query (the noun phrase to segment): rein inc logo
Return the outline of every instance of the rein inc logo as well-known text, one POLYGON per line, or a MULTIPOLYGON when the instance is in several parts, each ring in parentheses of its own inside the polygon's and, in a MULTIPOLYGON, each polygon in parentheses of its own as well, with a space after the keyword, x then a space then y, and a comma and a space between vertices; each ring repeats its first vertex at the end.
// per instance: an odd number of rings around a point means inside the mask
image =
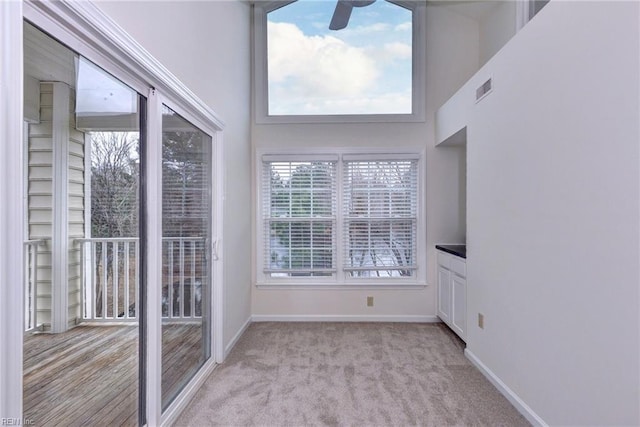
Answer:
POLYGON ((2 417, 4 418, 0 418, 0 426, 28 426, 35 425, 34 421, 32 419, 24 418, 25 419, 19 418, 6 418, 2 417))

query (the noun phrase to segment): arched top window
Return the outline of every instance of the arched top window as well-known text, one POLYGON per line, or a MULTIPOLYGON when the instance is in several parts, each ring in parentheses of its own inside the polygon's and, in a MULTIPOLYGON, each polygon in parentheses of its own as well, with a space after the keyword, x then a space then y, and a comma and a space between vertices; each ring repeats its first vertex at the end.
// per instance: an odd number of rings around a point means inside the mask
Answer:
POLYGON ((256 110, 258 122, 373 121, 419 121, 423 119, 423 75, 424 39, 423 35, 424 2, 369 1, 336 1, 298 0, 293 2, 281 2, 256 5, 256 110))

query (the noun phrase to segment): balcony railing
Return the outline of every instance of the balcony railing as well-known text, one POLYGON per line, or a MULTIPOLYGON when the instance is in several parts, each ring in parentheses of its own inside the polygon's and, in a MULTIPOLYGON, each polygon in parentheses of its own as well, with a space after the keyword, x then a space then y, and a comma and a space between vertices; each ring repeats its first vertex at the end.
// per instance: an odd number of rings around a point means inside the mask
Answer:
POLYGON ((134 322, 138 320, 139 302, 139 270, 138 266, 139 254, 138 238, 92 238, 88 239, 75 239, 76 243, 80 244, 83 259, 82 266, 82 319, 86 321, 109 321, 134 322))
POLYGON ((38 271, 38 246, 45 243, 45 240, 42 239, 38 240, 28 240, 24 242, 24 260, 25 264, 24 269, 24 299, 25 331, 31 331, 41 327, 37 320, 37 293, 38 271))
MULTIPOLYGON (((81 245, 83 257, 82 268, 83 287, 82 292, 82 317, 84 321, 97 322, 136 322, 140 316, 139 305, 139 245, 138 238, 92 238, 88 239, 76 239, 75 242, 81 245)), ((179 321, 202 318, 202 283, 206 273, 206 263, 204 258, 205 238, 189 237, 191 238, 163 238, 163 261, 162 318, 179 321)))
POLYGON ((206 254, 206 239, 195 237, 184 238, 180 237, 164 237, 163 242, 163 278, 162 301, 162 317, 174 320, 202 318, 203 287, 202 289, 203 280, 207 275, 207 264, 204 254, 206 254), (172 284, 170 292, 168 284, 172 284))

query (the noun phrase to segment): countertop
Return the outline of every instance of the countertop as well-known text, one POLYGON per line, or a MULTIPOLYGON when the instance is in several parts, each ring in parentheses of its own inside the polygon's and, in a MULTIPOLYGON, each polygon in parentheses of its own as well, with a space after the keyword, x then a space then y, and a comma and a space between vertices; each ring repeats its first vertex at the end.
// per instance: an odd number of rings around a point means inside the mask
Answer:
POLYGON ((466 244, 441 244, 436 245, 436 249, 438 249, 456 256, 466 259, 466 244))

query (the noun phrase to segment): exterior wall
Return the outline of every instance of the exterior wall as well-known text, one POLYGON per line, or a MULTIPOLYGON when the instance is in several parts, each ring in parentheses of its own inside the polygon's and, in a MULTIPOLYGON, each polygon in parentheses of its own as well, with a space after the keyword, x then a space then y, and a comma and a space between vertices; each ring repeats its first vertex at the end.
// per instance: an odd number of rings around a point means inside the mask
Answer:
POLYGON ((494 92, 472 107, 468 128, 468 238, 467 247, 468 319, 467 350, 548 425, 640 425, 640 327, 639 286, 640 281, 639 174, 640 61, 639 6, 638 2, 577 2, 551 1, 470 81, 474 88, 493 75, 494 92), (484 330, 477 327, 478 312, 484 314, 484 330))
POLYGON ((38 294, 38 311, 37 315, 38 323, 51 324, 52 269, 51 244, 53 233, 53 128, 52 120, 53 88, 52 83, 40 83, 40 122, 29 124, 28 159, 28 182, 27 186, 28 202, 28 239, 47 239, 46 244, 39 247, 38 256, 38 282, 37 286, 38 294))
POLYGON ((54 195, 53 184, 54 180, 53 111, 54 84, 43 81, 40 85, 40 122, 29 124, 28 151, 27 204, 28 216, 28 239, 45 239, 46 243, 38 248, 38 323, 44 323, 46 328, 50 327, 52 319, 52 295, 53 289, 52 252, 54 201, 57 197, 66 197, 68 205, 68 236, 69 242, 68 267, 68 321, 70 326, 75 324, 75 319, 80 316, 80 295, 81 289, 80 264, 81 260, 79 247, 73 243, 73 239, 84 237, 84 134, 75 129, 75 91, 70 91, 69 113, 68 172, 67 193, 54 195))
POLYGON ((85 237, 85 215, 84 211, 85 201, 85 173, 84 144, 84 133, 76 129, 75 118, 75 92, 71 91, 69 126, 68 177, 68 235, 69 243, 68 266, 68 318, 70 324, 75 324, 77 318, 81 318, 81 302, 82 282, 81 271, 82 253, 80 245, 75 243, 74 239, 85 237))
MULTIPOLYGON (((436 320, 436 255, 434 244, 442 242, 458 242, 464 240, 464 209, 458 195, 460 169, 464 156, 461 149, 444 150, 435 147, 435 110, 478 69, 478 23, 439 6, 428 6, 426 16, 426 93, 421 95, 426 97, 426 121, 422 123, 309 124, 282 124, 254 125, 252 132, 254 151, 269 149, 305 149, 309 151, 334 147, 360 150, 363 146, 381 149, 393 146, 399 149, 412 149, 425 152, 426 182, 421 183, 426 189, 426 236, 419 236, 426 240, 426 259, 420 260, 420 268, 427 269, 427 286, 422 289, 310 289, 306 288, 286 289, 254 288, 252 292, 252 311, 256 318, 313 318, 317 319, 342 317, 361 319, 391 319, 436 320), (366 296, 374 296, 374 307, 366 307, 366 296)), ((254 241, 254 257, 262 253, 254 241)), ((254 213, 259 207, 256 203, 256 192, 254 187, 254 213)))

